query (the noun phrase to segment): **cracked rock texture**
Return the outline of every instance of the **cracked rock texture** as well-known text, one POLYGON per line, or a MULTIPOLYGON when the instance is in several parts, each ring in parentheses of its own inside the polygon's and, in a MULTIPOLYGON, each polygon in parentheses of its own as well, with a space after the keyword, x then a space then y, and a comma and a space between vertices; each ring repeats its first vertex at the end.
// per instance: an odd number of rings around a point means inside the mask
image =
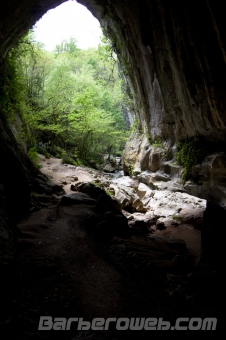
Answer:
MULTIPOLYGON (((114 42, 114 47, 118 54, 123 68, 127 74, 134 93, 137 107, 137 113, 143 126, 147 128, 152 139, 160 137, 174 141, 193 136, 200 135, 208 139, 225 141, 226 105, 225 91, 226 87, 226 53, 225 42, 226 28, 224 22, 224 14, 223 2, 218 2, 211 0, 194 1, 156 0, 142 0, 138 2, 134 0, 80 0, 79 2, 87 7, 99 20, 103 28, 111 37, 114 42)), ((4 57, 20 36, 29 28, 48 10, 64 2, 60 0, 13 0, 1 3, 0 26, 0 59, 4 70, 4 57)))

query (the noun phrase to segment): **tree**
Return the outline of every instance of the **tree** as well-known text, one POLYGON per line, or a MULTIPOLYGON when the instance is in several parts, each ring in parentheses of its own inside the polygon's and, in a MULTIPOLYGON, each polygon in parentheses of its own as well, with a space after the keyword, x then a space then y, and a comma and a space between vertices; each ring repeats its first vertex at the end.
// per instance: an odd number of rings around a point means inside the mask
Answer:
POLYGON ((75 38, 72 37, 71 36, 69 41, 65 40, 64 40, 60 43, 62 44, 56 45, 54 52, 57 56, 58 55, 62 53, 66 53, 65 52, 71 55, 77 55, 79 50, 77 46, 77 42, 75 38))
POLYGON ((92 160, 99 160, 104 153, 112 153, 123 149, 127 136, 126 128, 122 114, 122 106, 125 101, 125 97, 121 90, 122 84, 115 66, 115 57, 104 60, 100 56, 100 51, 108 53, 109 46, 101 46, 97 49, 79 50, 76 45, 76 41, 72 38, 57 45, 54 53, 50 53, 43 50, 40 45, 33 43, 30 35, 28 41, 22 40, 14 52, 17 57, 12 58, 16 66, 17 84, 21 86, 22 90, 20 94, 24 104, 23 115, 26 121, 26 126, 33 138, 30 142, 35 144, 35 140, 47 140, 67 151, 73 157, 79 157, 86 165, 92 160), (29 41, 28 48, 24 48, 29 41))

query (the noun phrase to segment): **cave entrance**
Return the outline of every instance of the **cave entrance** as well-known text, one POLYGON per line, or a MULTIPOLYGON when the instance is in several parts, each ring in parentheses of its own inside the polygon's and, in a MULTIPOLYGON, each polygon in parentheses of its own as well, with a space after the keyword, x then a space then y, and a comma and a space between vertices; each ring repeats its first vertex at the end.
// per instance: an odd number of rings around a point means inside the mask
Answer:
POLYGON ((9 60, 18 77, 14 85, 23 88, 24 97, 15 96, 18 102, 20 119, 25 121, 27 134, 23 134, 29 157, 33 162, 37 164, 37 152, 48 157, 52 156, 62 158, 64 163, 75 165, 85 164, 96 168, 107 159, 111 160, 121 156, 129 133, 129 124, 126 120, 127 110, 129 100, 126 91, 125 79, 119 72, 117 57, 112 48, 110 39, 103 36, 98 22, 86 8, 74 1, 68 1, 47 13, 20 41, 10 54, 9 60))
POLYGON ((99 43, 101 43, 102 31, 99 22, 86 7, 80 4, 76 1, 67 1, 57 7, 48 11, 33 27, 35 34, 35 39, 44 44, 45 50, 54 51, 57 45, 60 45, 63 40, 69 41, 72 36, 75 40, 79 49, 97 48, 99 43))

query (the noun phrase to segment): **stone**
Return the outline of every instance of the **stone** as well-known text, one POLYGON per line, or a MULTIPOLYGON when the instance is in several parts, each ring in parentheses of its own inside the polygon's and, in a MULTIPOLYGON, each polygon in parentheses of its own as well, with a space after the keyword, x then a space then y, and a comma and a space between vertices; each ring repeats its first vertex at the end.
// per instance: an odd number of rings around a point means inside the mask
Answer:
POLYGON ((77 187, 78 191, 86 194, 95 199, 99 199, 97 198, 101 195, 103 195, 107 196, 105 190, 94 184, 90 182, 85 182, 83 183, 77 187))
POLYGON ((133 174, 136 178, 136 176, 141 174, 142 171, 141 168, 136 167, 133 171, 133 174))
POLYGON ((114 173, 116 170, 116 168, 110 164, 106 164, 105 166, 104 164, 103 171, 104 171, 108 173, 114 173))
POLYGON ((206 209, 207 208, 203 207, 198 209, 192 209, 188 207, 189 208, 183 208, 179 213, 179 217, 180 215, 181 219, 183 222, 184 223, 192 224, 196 229, 200 229, 201 231, 203 224, 203 216, 206 209))
POLYGON ((152 189, 154 189, 154 185, 152 183, 152 172, 148 170, 144 171, 138 176, 139 181, 144 184, 145 184, 152 189))
POLYGON ((171 178, 180 177, 183 171, 181 167, 181 166, 175 164, 175 162, 171 161, 166 161, 168 162, 163 162, 161 165, 161 170, 166 174, 170 176, 171 178))
POLYGON ((147 168, 153 172, 155 172, 160 169, 161 163, 161 161, 163 157, 164 152, 162 148, 158 147, 151 147, 149 158, 148 166, 147 168))
POLYGON ((147 195, 147 193, 151 195, 151 190, 148 186, 143 183, 139 183, 139 184, 138 188, 135 189, 137 193, 141 199, 146 195, 147 195))
POLYGON ((95 210, 99 213, 103 214, 107 212, 108 211, 110 211, 117 214, 118 213, 122 214, 121 213, 121 206, 117 200, 113 198, 112 199, 109 195, 103 194, 101 194, 98 198, 98 199, 95 206, 95 210))
POLYGON ((91 197, 84 193, 78 193, 74 194, 69 194, 65 195, 62 197, 60 202, 59 205, 64 206, 68 206, 82 204, 90 205, 94 205, 96 204, 96 200, 89 198, 91 197))
POLYGON ((189 218, 194 221, 200 219, 203 212, 205 210, 206 202, 205 200, 194 197, 185 193, 176 192, 172 192, 167 190, 152 190, 151 192, 147 192, 145 196, 141 200, 145 208, 152 211, 153 215, 158 216, 166 215, 166 217, 173 216, 178 209, 184 209, 180 211, 181 216, 183 215, 182 212, 184 210, 184 216, 188 222, 189 218), (186 210, 187 212, 187 218, 186 215, 186 210))
POLYGON ((55 194, 56 195, 61 196, 65 194, 65 192, 61 185, 58 185, 48 179, 45 175, 40 173, 34 178, 32 178, 33 184, 33 190, 38 193, 49 195, 55 194))
POLYGON ((151 179, 153 182, 157 181, 161 181, 166 182, 170 181, 172 179, 167 175, 165 174, 160 172, 156 172, 156 173, 151 175, 151 179))
POLYGON ((146 209, 144 207, 142 202, 134 189, 122 185, 118 186, 114 184, 112 184, 111 183, 110 188, 114 189, 115 194, 114 194, 116 198, 120 204, 122 208, 122 209, 130 211, 130 210, 135 211, 146 211, 146 209))
POLYGON ((157 231, 158 230, 162 230, 166 229, 164 222, 165 221, 163 221, 159 219, 158 221, 157 219, 156 226, 157 231))
POLYGON ((146 234, 144 233, 149 233, 149 231, 146 226, 146 224, 144 220, 135 220, 134 225, 134 227, 138 229, 143 233, 146 234))
POLYGON ((226 156, 225 152, 221 152, 219 153, 215 153, 206 157, 203 162, 198 165, 192 167, 190 172, 193 179, 198 177, 198 181, 197 184, 202 184, 203 182, 210 181, 216 181, 218 182, 225 181, 226 173, 226 156))

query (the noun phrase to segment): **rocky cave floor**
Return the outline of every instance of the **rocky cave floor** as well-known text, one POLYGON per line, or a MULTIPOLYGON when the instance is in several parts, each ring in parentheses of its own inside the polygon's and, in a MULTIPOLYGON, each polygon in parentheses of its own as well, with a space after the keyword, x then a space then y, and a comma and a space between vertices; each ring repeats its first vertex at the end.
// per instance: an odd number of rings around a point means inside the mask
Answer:
MULTIPOLYGON (((198 261, 200 253, 200 228, 190 223, 170 226, 162 230, 152 227, 145 231, 133 224, 122 232, 106 230, 106 218, 114 219, 114 215, 108 209, 98 210, 98 201, 83 193, 77 192, 69 203, 56 196, 39 195, 35 200, 41 202, 42 208, 26 217, 18 224, 21 233, 19 243, 19 272, 15 282, 12 278, 12 288, 8 287, 9 295, 2 301, 1 334, 0 339, 88 339, 162 339, 191 338, 189 331, 161 330, 139 331, 116 331, 113 322, 109 331, 78 331, 75 323, 68 331, 38 331, 39 316, 65 317, 81 317, 88 322, 97 317, 128 317, 161 318, 174 324, 177 317, 215 317, 218 321, 217 331, 199 331, 200 338, 218 339, 222 318, 221 308, 222 290, 217 272, 209 270, 198 261), (94 219, 96 228, 92 228, 94 219)), ((93 174, 85 169, 61 165, 58 160, 42 160, 43 167, 42 171, 63 187, 67 194, 73 193, 70 189, 73 174, 80 182, 93 180, 93 174)), ((123 217, 119 216, 115 223, 124 225, 123 217)), ((126 219, 131 220, 131 214, 123 210, 126 219)))

